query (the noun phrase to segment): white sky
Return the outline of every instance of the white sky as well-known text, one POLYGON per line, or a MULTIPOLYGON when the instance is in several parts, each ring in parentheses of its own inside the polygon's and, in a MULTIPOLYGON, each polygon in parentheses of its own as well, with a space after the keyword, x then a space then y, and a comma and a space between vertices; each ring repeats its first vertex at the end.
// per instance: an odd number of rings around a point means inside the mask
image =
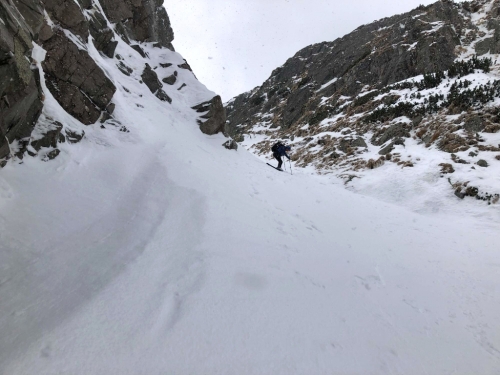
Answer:
POLYGON ((174 46, 190 64, 199 80, 212 90, 221 95, 224 102, 259 85, 269 77, 272 71, 305 46, 324 41, 331 41, 352 31, 359 26, 381 18, 411 10, 421 4, 428 5, 434 0, 240 0, 167 0, 164 4, 169 15, 175 35, 174 46))

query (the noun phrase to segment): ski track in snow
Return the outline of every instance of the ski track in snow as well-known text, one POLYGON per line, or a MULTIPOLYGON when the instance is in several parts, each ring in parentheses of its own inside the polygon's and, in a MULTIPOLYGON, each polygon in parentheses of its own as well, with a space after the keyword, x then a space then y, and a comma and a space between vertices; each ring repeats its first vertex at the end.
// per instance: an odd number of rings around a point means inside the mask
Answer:
MULTIPOLYGON (((421 214, 336 187, 326 176, 313 176, 297 168, 292 175, 274 171, 245 150, 229 151, 220 146, 226 140, 220 135, 209 137, 199 132, 190 103, 172 88, 173 106, 161 103, 133 78, 123 78, 108 61, 96 56, 111 77, 119 77, 131 94, 118 87, 116 117, 132 132, 126 135, 110 128, 86 127, 87 137, 80 145, 61 145, 61 156, 47 164, 27 157, 22 165, 9 164, 0 174, 0 374, 96 374, 218 374, 496 374, 500 372, 499 278, 498 215, 470 216, 421 214)), ((192 81, 188 89, 197 90, 200 98, 207 94, 192 81)), ((139 66, 139 57, 130 54, 128 64, 139 66)), ((484 207, 484 212, 498 212, 498 207, 484 207)), ((126 46, 119 44, 120 54, 127 56, 126 46)), ((157 50, 149 48, 152 59, 157 50)))

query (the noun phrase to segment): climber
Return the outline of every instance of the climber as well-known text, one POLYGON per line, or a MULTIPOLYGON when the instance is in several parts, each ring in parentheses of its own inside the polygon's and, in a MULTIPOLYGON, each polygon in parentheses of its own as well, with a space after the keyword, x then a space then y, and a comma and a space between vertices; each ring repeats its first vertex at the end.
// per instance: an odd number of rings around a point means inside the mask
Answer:
POLYGON ((273 145, 271 149, 273 153, 273 156, 278 162, 279 163, 276 169, 282 171, 281 167, 283 162, 282 160, 282 156, 286 156, 290 161, 290 158, 287 153, 287 151, 291 151, 291 147, 286 145, 284 145, 280 142, 278 142, 274 145, 273 145))

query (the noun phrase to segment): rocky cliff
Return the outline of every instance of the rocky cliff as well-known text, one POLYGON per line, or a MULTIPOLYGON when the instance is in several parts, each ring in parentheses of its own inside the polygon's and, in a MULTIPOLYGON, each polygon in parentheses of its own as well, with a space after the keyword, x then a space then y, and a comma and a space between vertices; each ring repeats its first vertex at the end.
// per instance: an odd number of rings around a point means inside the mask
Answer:
POLYGON ((467 195, 493 202, 499 200, 500 182, 496 176, 500 165, 500 139, 497 135, 500 128, 500 79, 498 54, 500 50, 500 0, 481 0, 459 3, 447 0, 441 0, 429 6, 421 6, 411 12, 384 19, 360 27, 350 34, 332 42, 324 42, 306 47, 273 72, 261 86, 238 96, 227 103, 228 131, 235 139, 257 154, 268 156, 271 144, 278 140, 286 141, 294 147, 293 160, 301 167, 312 166, 320 173, 332 173, 343 178, 350 185, 367 176, 373 176, 374 169, 384 166, 383 173, 420 166, 429 173, 445 176, 456 195, 461 198, 467 195))
POLYGON ((218 96, 196 83, 185 89, 189 82, 195 78, 188 64, 174 50, 172 43, 174 36, 167 13, 159 0, 0 0, 0 165, 4 166, 9 158, 20 160, 27 154, 49 160, 60 154, 57 145, 63 142, 78 143, 85 135, 85 126, 101 126, 105 129, 107 122, 122 129, 127 128, 114 118, 115 103, 114 98, 117 89, 131 91, 122 85, 122 80, 127 77, 147 86, 156 99, 168 106, 172 104, 172 96, 183 96, 182 102, 192 106, 194 111, 201 112, 199 116, 200 129, 207 134, 214 134, 223 130, 225 119, 225 112, 218 96), (45 103, 55 98, 56 104, 49 109, 45 103), (114 75, 115 70, 121 72, 122 77, 114 75))

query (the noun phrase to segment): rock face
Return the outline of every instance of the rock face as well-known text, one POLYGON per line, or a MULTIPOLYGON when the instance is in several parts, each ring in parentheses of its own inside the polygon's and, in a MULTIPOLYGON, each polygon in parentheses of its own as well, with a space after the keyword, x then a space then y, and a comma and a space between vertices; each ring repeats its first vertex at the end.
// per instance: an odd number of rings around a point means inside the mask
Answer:
MULTIPOLYGON (((114 60, 113 64, 125 75, 137 81, 142 81, 159 100, 171 103, 171 99, 163 89, 175 84, 183 75, 174 70, 163 70, 172 66, 174 62, 160 62, 164 85, 153 68, 147 62, 142 72, 134 71, 136 65, 126 63, 128 58, 114 54, 120 38, 139 53, 142 59, 148 61, 151 55, 165 56, 151 51, 151 47, 140 43, 151 42, 155 48, 174 50, 172 43, 174 35, 162 0, 102 0, 98 3, 93 0, 0 0, 0 166, 4 167, 6 158, 15 156, 21 159, 26 152, 31 156, 39 155, 44 160, 50 160, 61 153, 57 145, 62 142, 75 143, 83 139, 84 133, 81 124, 88 125, 98 122, 111 124, 124 133, 130 131, 112 117, 115 106, 112 100, 119 82, 113 82, 113 74, 103 71, 101 58, 114 60), (43 100, 50 93, 65 111, 80 122, 70 126, 61 119, 53 119, 44 112, 43 100), (33 41, 46 51, 43 61, 32 61, 33 41), (93 47, 102 55, 98 59, 93 53, 93 47), (39 75, 43 70, 43 80, 39 75)), ((202 130, 212 135, 224 128, 225 112, 219 97, 207 103, 202 130)), ((175 57, 175 63, 184 69, 191 69, 185 60, 175 57)), ((36 50, 37 59, 43 58, 41 51, 36 50)), ((122 86, 126 93, 131 92, 122 86)), ((187 87, 183 81, 181 87, 187 87)))
MULTIPOLYGON (((475 150, 474 154, 497 151, 500 147, 481 136, 480 132, 493 133, 500 131, 500 112, 494 103, 500 96, 500 60, 480 56, 489 53, 500 53, 500 0, 477 0, 459 3, 448 0, 441 0, 429 6, 420 6, 413 11, 364 25, 342 38, 309 46, 299 51, 282 66, 277 68, 261 86, 235 97, 226 104, 227 118, 227 133, 239 142, 245 141, 245 135, 258 135, 259 143, 252 142, 251 150, 259 154, 268 154, 271 146, 278 139, 290 142, 294 145, 294 160, 298 166, 312 165, 321 173, 336 173, 348 183, 357 181, 365 171, 389 162, 401 168, 412 167, 418 162, 407 149, 417 144, 422 148, 432 148, 442 152, 443 162, 451 161, 465 165, 462 177, 472 169, 468 164, 475 164, 477 160, 467 160, 466 155, 451 156, 475 150)), ((495 196, 489 192, 482 197, 495 196)))
POLYGON ((43 0, 43 5, 51 19, 58 22, 62 27, 70 31, 74 34, 80 37, 82 41, 86 41, 89 34, 89 30, 88 23, 76 1, 72 0, 43 0))
POLYGON ((160 47, 165 47, 173 50, 172 42, 174 38, 174 34, 170 24, 169 18, 163 5, 163 0, 102 0, 101 4, 110 21, 117 24, 117 29, 126 40, 136 40, 142 42, 155 42, 160 47))
POLYGON ((81 50, 61 32, 57 32, 54 36, 44 43, 43 47, 47 50, 47 55, 42 65, 44 70, 47 86, 53 95, 67 112, 85 124, 91 124, 97 121, 101 113, 110 102, 116 89, 114 85, 86 52, 81 50))
POLYGON ((95 9, 91 16, 91 21, 89 24, 89 29, 90 33, 94 39, 94 44, 96 48, 109 58, 113 58, 118 41, 114 40, 114 34, 111 29, 108 28, 106 20, 102 14, 95 9))
POLYGON ((42 26, 42 9, 39 2, 33 1, 19 2, 19 8, 23 10, 23 14, 11 3, 1 0, 0 5, 0 57, 0 159, 10 155, 9 143, 15 140, 29 137, 42 110, 42 97, 38 82, 38 74, 30 68, 32 44, 32 39, 42 26))
POLYGON ((205 113, 200 116, 200 120, 198 122, 200 126, 200 130, 204 133, 210 135, 216 134, 224 131, 226 120, 226 115, 225 110, 222 103, 221 97, 217 95, 209 101, 201 103, 193 107, 193 109, 200 113, 205 113))

